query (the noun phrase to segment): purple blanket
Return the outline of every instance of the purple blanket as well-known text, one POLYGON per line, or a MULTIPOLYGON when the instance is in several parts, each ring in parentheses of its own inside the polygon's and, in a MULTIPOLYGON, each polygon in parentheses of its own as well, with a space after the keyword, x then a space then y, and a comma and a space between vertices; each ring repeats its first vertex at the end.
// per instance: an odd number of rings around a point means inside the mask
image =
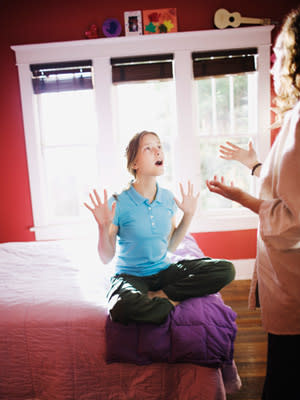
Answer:
POLYGON ((216 367, 232 363, 234 344, 237 328, 235 323, 236 313, 229 307, 225 305, 220 295, 216 294, 199 298, 189 299, 179 304, 170 314, 166 322, 161 325, 132 323, 124 325, 111 321, 108 316, 106 325, 107 347, 107 362, 129 362, 137 364, 148 364, 154 362, 183 362, 194 363, 205 366, 216 367))
MULTIPOLYGON (((183 301, 170 313, 166 322, 161 325, 132 323, 125 325, 111 321, 110 317, 107 318, 106 327, 107 353, 106 362, 129 362, 142 365, 154 362, 167 362, 172 363, 181 362, 194 363, 205 366, 216 367, 232 363, 233 357, 234 342, 237 330, 235 320, 237 315, 230 307, 225 305, 220 294, 207 295, 209 296, 190 299, 183 301)), ((171 262, 176 262, 184 258, 201 258, 205 256, 191 235, 187 235, 175 253, 171 257, 171 262)))

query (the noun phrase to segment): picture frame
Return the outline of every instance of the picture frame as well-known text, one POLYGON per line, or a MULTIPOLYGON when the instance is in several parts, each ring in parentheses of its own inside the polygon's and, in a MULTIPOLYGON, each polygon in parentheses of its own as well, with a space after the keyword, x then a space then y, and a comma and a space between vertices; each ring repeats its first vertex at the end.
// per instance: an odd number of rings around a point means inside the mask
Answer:
POLYGON ((131 36, 142 35, 143 33, 142 17, 142 13, 139 9, 135 11, 128 11, 124 12, 125 31, 125 35, 127 36, 131 36))
POLYGON ((148 34, 155 34, 176 32, 178 31, 177 16, 177 12, 176 8, 165 8, 163 9, 143 10, 143 33, 147 35, 148 34))

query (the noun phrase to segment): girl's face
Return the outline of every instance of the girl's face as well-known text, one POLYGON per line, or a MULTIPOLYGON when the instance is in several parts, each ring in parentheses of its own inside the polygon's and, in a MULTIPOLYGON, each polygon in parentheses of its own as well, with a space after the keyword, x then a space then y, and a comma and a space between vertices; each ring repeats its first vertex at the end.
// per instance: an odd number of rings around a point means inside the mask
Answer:
POLYGON ((282 40, 282 36, 280 35, 279 35, 276 41, 275 45, 273 49, 275 57, 275 61, 271 70, 271 73, 273 77, 274 85, 274 89, 277 95, 280 95, 281 87, 281 78, 284 72, 283 70, 284 60, 284 52, 282 40))
POLYGON ((136 176, 159 176, 163 174, 164 170, 164 155, 161 143, 158 137, 152 134, 145 134, 140 141, 136 159, 134 160, 133 167, 136 171, 136 176))

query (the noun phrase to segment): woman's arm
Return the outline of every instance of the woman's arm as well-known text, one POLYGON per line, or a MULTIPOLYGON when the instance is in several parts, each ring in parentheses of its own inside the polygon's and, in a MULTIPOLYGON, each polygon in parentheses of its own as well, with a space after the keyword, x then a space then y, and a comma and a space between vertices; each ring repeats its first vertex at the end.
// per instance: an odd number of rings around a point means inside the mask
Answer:
POLYGON ((243 206, 258 214, 263 200, 257 198, 245 192, 231 183, 231 185, 225 185, 223 176, 219 182, 215 176, 214 179, 206 182, 208 189, 212 192, 220 195, 233 201, 237 202, 243 206))
POLYGON ((227 146, 223 145, 219 146, 220 158, 227 160, 234 160, 238 161, 247 167, 252 171, 252 175, 260 176, 261 163, 257 160, 257 156, 255 151, 251 140, 248 145, 248 151, 228 141, 226 143, 227 146))
POLYGON ((116 243, 116 238, 118 227, 112 223, 115 212, 116 203, 114 201, 111 210, 108 205, 107 193, 104 189, 104 199, 102 203, 99 195, 96 190, 89 194, 93 207, 84 202, 84 204, 93 214, 95 218, 98 225, 99 235, 98 246, 98 250, 101 260, 106 264, 110 262, 115 255, 116 243))
POLYGON ((193 193, 193 185, 188 180, 188 189, 186 195, 180 182, 180 189, 182 197, 181 203, 177 198, 173 197, 178 207, 183 211, 183 215, 181 221, 176 228, 176 224, 175 215, 172 219, 172 228, 169 241, 168 249, 170 252, 174 252, 184 237, 187 232, 193 217, 196 211, 199 194, 195 195, 193 193))

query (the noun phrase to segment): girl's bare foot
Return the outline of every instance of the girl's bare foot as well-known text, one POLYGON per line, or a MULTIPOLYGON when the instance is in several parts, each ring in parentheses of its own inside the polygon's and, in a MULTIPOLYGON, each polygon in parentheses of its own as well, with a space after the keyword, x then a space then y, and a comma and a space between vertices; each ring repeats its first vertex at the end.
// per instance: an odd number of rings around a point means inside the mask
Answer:
POLYGON ((168 298, 169 302, 172 304, 173 304, 174 307, 178 305, 180 302, 178 301, 174 301, 168 298))
POLYGON ((151 299, 155 297, 165 298, 169 298, 168 297, 164 291, 163 290, 160 290, 156 291, 148 291, 148 297, 151 299))
POLYGON ((169 299, 165 292, 163 290, 160 290, 156 291, 148 291, 148 296, 151 300, 152 299, 155 297, 165 298, 169 300, 172 305, 173 303, 173 306, 177 306, 180 302, 169 299))

